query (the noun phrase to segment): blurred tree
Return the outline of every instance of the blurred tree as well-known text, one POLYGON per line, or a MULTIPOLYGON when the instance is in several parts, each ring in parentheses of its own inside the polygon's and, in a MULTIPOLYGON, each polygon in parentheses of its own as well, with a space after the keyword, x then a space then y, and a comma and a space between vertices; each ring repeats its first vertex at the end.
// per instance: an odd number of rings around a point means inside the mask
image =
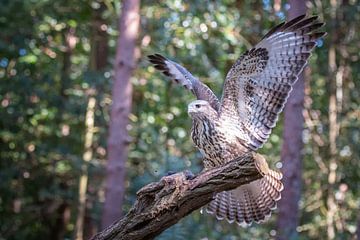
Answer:
MULTIPOLYGON (((303 158, 302 156, 303 142, 302 137, 304 126, 303 110, 304 100, 304 73, 300 73, 298 80, 295 84, 286 105, 284 110, 283 137, 283 143, 281 151, 281 157, 284 189, 282 193, 282 198, 279 202, 279 214, 277 220, 277 239, 281 240, 296 239, 298 235, 296 229, 299 223, 299 203, 301 195, 302 162, 303 158)), ((289 20, 306 13, 306 0, 289 0, 288 20, 289 20)))
POLYGON ((125 168, 128 157, 128 147, 130 140, 128 134, 128 118, 131 110, 132 94, 132 88, 130 80, 132 74, 135 67, 135 47, 139 29, 140 19, 139 11, 140 7, 140 0, 126 0, 122 2, 122 12, 119 21, 119 36, 117 46, 117 50, 114 65, 114 84, 112 93, 113 103, 112 101, 110 124, 109 128, 108 149, 108 159, 106 175, 106 191, 105 200, 102 217, 102 227, 109 225, 121 216, 122 212, 122 204, 125 192, 125 168))
MULTIPOLYGON (((327 223, 327 238, 331 240, 335 238, 335 215, 338 210, 335 198, 334 185, 337 180, 337 170, 338 166, 337 161, 337 139, 339 130, 338 119, 338 109, 337 87, 337 83, 338 79, 333 79, 336 75, 337 70, 336 55, 335 49, 337 33, 330 29, 329 39, 330 47, 329 45, 328 67, 329 89, 329 152, 328 181, 327 208, 327 213, 326 217, 327 223)), ((330 21, 331 26, 335 26, 337 19, 337 5, 336 0, 331 0, 330 3, 331 6, 330 21)), ((340 81, 342 81, 342 76, 340 76, 340 81)))
POLYGON ((358 217, 357 229, 356 234, 357 232, 357 240, 360 240, 360 213, 358 217))
MULTIPOLYGON (((87 208, 88 202, 90 201, 87 197, 88 181, 89 175, 88 171, 89 163, 93 158, 94 153, 93 144, 95 129, 94 124, 95 118, 96 96, 96 88, 93 86, 85 93, 88 98, 87 107, 85 118, 85 122, 86 128, 85 132, 83 160, 81 171, 82 171, 79 183, 79 199, 75 230, 75 239, 81 240, 84 239, 88 239, 95 234, 97 230, 87 208)), ((106 9, 106 6, 102 1, 97 9, 93 9, 92 13, 91 28, 91 39, 90 65, 89 69, 93 72, 99 72, 104 71, 107 65, 108 53, 108 35, 106 31, 109 26, 103 16, 106 9)))

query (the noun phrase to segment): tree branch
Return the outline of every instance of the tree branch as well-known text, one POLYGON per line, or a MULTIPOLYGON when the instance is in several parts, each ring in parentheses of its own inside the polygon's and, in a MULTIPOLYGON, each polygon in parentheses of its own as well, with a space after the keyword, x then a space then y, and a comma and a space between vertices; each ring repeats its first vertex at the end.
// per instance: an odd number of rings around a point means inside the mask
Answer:
POLYGON ((250 153, 239 157, 229 162, 222 167, 202 172, 193 178, 188 176, 190 172, 186 171, 163 177, 159 182, 151 183, 145 186, 137 192, 137 200, 125 217, 117 221, 105 229, 94 236, 91 240, 119 240, 132 239, 130 240, 145 239, 151 239, 158 235, 166 229, 178 222, 182 218, 213 200, 214 193, 230 190, 258 179, 268 172, 268 166, 265 160, 261 155, 254 153, 250 153))

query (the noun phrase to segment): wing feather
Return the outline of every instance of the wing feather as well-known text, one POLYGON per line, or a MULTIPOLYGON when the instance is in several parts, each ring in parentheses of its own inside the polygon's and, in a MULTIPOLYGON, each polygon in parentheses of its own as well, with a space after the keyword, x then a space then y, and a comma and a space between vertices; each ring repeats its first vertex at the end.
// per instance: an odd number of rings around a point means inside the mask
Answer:
POLYGON ((325 24, 317 22, 317 16, 306 18, 304 14, 286 23, 282 23, 271 30, 264 37, 254 48, 246 52, 237 60, 228 73, 225 81, 220 112, 220 118, 224 121, 239 121, 238 134, 240 139, 247 143, 247 147, 255 150, 262 146, 267 140, 278 119, 278 115, 283 109, 293 85, 306 64, 309 57, 316 44, 316 40, 324 36, 325 32, 314 32, 325 24))
POLYGON ((196 96, 198 100, 204 100, 208 101, 213 108, 217 111, 219 111, 220 103, 218 99, 211 89, 196 78, 188 71, 183 67, 175 62, 168 59, 159 54, 148 55, 149 60, 154 66, 157 69, 163 72, 163 74, 171 78, 176 83, 181 85, 190 91, 196 96))

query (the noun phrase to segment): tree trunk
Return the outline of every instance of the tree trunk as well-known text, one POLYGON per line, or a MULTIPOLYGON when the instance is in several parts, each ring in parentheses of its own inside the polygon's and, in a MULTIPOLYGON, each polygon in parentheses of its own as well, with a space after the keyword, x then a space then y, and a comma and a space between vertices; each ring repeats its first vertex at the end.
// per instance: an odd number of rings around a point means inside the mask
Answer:
POLYGON ((128 144, 130 140, 127 132, 128 118, 131 109, 132 91, 132 87, 130 82, 130 78, 135 67, 135 46, 139 28, 140 18, 139 14, 140 0, 123 0, 121 17, 119 20, 119 36, 117 46, 116 58, 114 64, 114 70, 115 72, 113 90, 112 94, 113 98, 113 102, 111 111, 108 142, 108 160, 106 174, 106 192, 102 218, 102 228, 106 227, 120 217, 122 213, 121 206, 122 206, 125 189, 125 165, 128 155, 128 144))
POLYGON ((57 210, 53 213, 51 213, 57 217, 55 217, 56 221, 52 224, 51 231, 51 239, 56 240, 63 240, 65 237, 67 225, 69 224, 70 220, 70 216, 71 210, 70 206, 67 202, 63 201, 59 206, 57 210))
MULTIPOLYGON (((75 28, 68 28, 64 30, 63 40, 64 46, 63 59, 61 71, 60 76, 61 76, 60 83, 60 95, 65 103, 67 99, 67 94, 64 92, 69 88, 70 80, 70 76, 72 64, 71 61, 72 55, 77 42, 77 38, 75 34, 75 28)), ((55 216, 56 221, 49 221, 50 218, 45 219, 46 223, 50 225, 50 233, 51 239, 58 240, 63 239, 66 232, 66 227, 70 220, 71 210, 70 206, 65 200, 61 200, 61 203, 58 203, 58 199, 54 198, 51 205, 54 204, 56 210, 48 211, 55 216)), ((63 116, 64 108, 59 108, 59 112, 57 120, 61 123, 65 122, 63 116)), ((62 190, 66 190, 64 189, 67 188, 66 180, 63 179, 63 182, 60 183, 62 190)))
POLYGON ((327 224, 327 236, 329 240, 335 239, 335 218, 338 208, 335 198, 334 185, 336 183, 337 175, 336 171, 338 166, 336 156, 337 158, 337 151, 336 140, 338 136, 339 128, 337 117, 338 108, 337 99, 337 88, 336 84, 340 79, 342 82, 342 77, 334 77, 337 75, 336 70, 337 72, 336 57, 335 40, 338 33, 333 30, 336 26, 336 4, 337 6, 336 0, 330 0, 331 8, 331 23, 332 27, 329 35, 330 39, 330 43, 328 57, 328 74, 329 90, 330 94, 329 99, 329 151, 330 153, 328 170, 329 168, 328 181, 327 208, 326 220, 327 224), (334 78, 340 78, 338 80, 334 78))
MULTIPOLYGON (((88 181, 88 165, 93 156, 93 151, 92 147, 93 143, 93 136, 95 129, 94 123, 95 117, 96 97, 95 99, 96 89, 93 87, 88 90, 88 102, 85 121, 86 128, 85 133, 84 152, 83 156, 82 171, 79 183, 79 197, 78 210, 75 231, 75 239, 80 240, 90 238, 96 230, 92 221, 91 215, 86 207, 89 201, 87 197, 88 181)), ((90 71, 103 71, 107 64, 108 44, 108 37, 106 31, 107 24, 101 15, 106 8, 104 3, 102 3, 100 8, 96 9, 93 14, 91 37, 91 56, 89 65, 90 71)))
MULTIPOLYGON (((285 108, 284 115, 284 121, 283 144, 281 152, 281 160, 283 164, 282 170, 283 176, 284 190, 282 193, 282 198, 279 202, 279 213, 277 221, 277 239, 281 240, 294 239, 297 234, 296 228, 299 222, 299 214, 298 205, 301 195, 302 158, 302 152, 303 146, 302 135, 304 122, 303 113, 302 115, 304 100, 304 74, 301 73, 298 80, 294 86, 285 108)), ((292 19, 302 14, 306 13, 306 8, 305 1, 293 0, 289 0, 290 8, 288 15, 288 19, 292 19)))
POLYGON ((78 209, 75 232, 75 239, 79 240, 83 240, 84 221, 86 209, 86 203, 87 197, 86 199, 88 180, 88 165, 93 155, 92 145, 93 141, 94 127, 94 116, 96 101, 95 97, 90 96, 87 107, 85 123, 86 128, 83 159, 82 170, 79 183, 79 198, 78 209))
MULTIPOLYGON (((360 240, 360 210, 358 213, 357 229, 357 240, 360 240)), ((359 207, 360 209, 360 206, 359 207)))

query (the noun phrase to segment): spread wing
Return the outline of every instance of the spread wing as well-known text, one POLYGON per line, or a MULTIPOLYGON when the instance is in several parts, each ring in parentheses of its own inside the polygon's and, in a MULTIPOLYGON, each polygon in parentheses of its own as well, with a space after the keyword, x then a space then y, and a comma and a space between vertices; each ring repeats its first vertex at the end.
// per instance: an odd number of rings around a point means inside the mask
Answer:
POLYGON ((262 146, 268 138, 278 119, 278 115, 283 109, 290 92, 300 73, 304 67, 315 45, 315 41, 326 34, 323 32, 314 32, 324 24, 316 22, 317 16, 306 18, 302 15, 286 23, 282 23, 274 28, 253 48, 245 53, 237 60, 228 73, 225 81, 220 112, 220 116, 221 120, 231 124, 236 124, 242 142, 251 149, 255 150, 262 146))
POLYGON ((175 82, 183 86, 190 91, 196 96, 198 100, 204 100, 208 101, 213 108, 217 111, 219 111, 220 103, 218 99, 211 89, 196 78, 188 71, 183 67, 175 62, 168 59, 159 54, 156 54, 148 56, 150 62, 154 64, 155 68, 163 72, 164 75, 168 76, 175 82))

